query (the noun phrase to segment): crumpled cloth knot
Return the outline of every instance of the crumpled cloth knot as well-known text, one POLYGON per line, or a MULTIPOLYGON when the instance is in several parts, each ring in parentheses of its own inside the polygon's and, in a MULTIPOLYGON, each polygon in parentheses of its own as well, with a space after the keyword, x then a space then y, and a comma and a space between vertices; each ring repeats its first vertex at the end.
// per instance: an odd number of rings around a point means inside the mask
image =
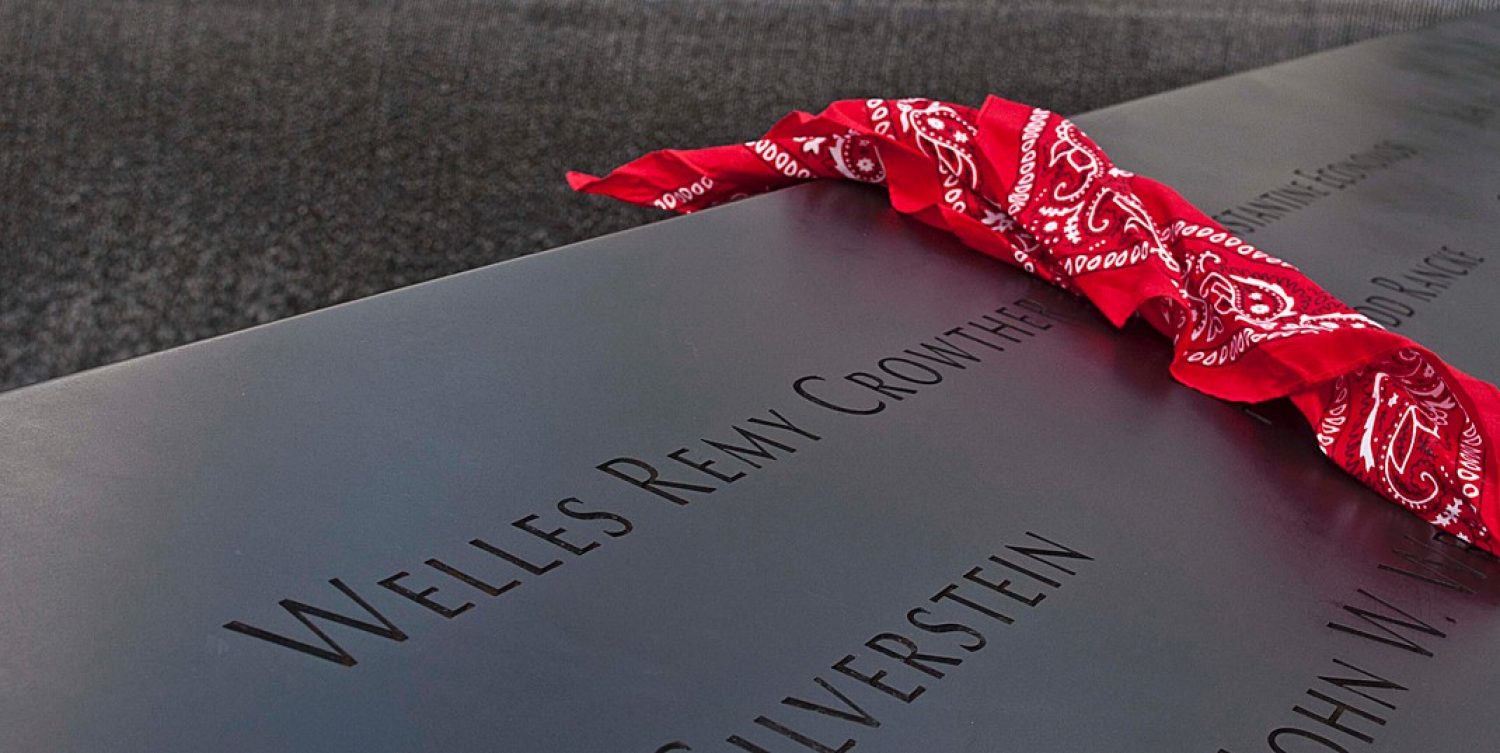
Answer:
POLYGON ((1307 419, 1323 454, 1363 483, 1444 531, 1493 554, 1500 554, 1494 531, 1500 530, 1500 389, 1463 373, 1411 339, 1385 330, 1324 290, 1293 266, 1234 236, 1163 183, 1122 170, 1070 121, 1045 110, 990 96, 981 109, 926 99, 874 99, 837 101, 817 115, 793 111, 754 142, 706 148, 652 152, 601 177, 568 173, 573 189, 683 213, 813 179, 845 179, 884 186, 894 209, 953 234, 970 247, 1090 300, 1116 327, 1138 315, 1173 341, 1173 378, 1192 388, 1225 400, 1254 403, 1288 396, 1307 419))

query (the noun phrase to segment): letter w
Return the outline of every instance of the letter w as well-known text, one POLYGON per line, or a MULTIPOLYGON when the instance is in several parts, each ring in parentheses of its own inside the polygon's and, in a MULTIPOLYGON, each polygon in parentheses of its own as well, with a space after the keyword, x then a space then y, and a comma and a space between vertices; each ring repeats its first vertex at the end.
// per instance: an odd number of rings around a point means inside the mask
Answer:
POLYGON ((933 337, 941 346, 927 343, 918 343, 925 353, 909 349, 903 351, 913 356, 940 363, 962 370, 967 367, 957 359, 978 363, 981 359, 960 347, 954 345, 941 337, 933 337))
MULTIPOLYGON (((1423 581, 1446 589, 1473 595, 1474 590, 1447 573, 1465 575, 1481 580, 1485 579, 1485 574, 1481 571, 1440 552, 1433 552, 1437 558, 1423 556, 1423 554, 1393 549, 1395 555, 1409 564, 1411 569, 1380 563, 1379 569, 1423 581)), ((1427 549, 1427 545, 1408 535, 1408 540, 1427 549)))
POLYGON ((1416 631, 1439 638, 1445 638, 1447 635, 1417 618, 1362 589, 1357 592, 1407 619, 1403 620, 1391 616, 1378 614, 1362 608, 1346 605, 1342 606, 1344 610, 1360 618, 1369 625, 1379 629, 1389 637, 1385 637, 1360 629, 1333 622, 1327 623, 1329 628, 1347 633, 1422 655, 1429 658, 1433 656, 1432 652, 1385 625, 1391 625, 1416 631))
POLYGON ((290 599, 281 600, 279 604, 318 637, 329 648, 323 648, 237 621, 224 624, 226 629, 266 641, 344 666, 353 666, 357 663, 354 657, 335 642, 309 618, 314 617, 353 628, 397 642, 407 640, 407 635, 367 603, 356 593, 336 577, 328 582, 379 621, 384 627, 290 599))

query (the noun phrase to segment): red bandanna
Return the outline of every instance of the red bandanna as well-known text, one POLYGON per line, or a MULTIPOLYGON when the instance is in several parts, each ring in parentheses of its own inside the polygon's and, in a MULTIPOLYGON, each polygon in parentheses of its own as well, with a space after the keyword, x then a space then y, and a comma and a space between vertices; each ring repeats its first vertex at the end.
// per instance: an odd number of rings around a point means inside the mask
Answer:
POLYGON ((817 116, 795 111, 755 142, 693 150, 654 151, 600 178, 570 172, 572 188, 683 213, 812 179, 847 179, 884 185, 895 209, 958 236, 965 244, 1087 298, 1117 327, 1138 314, 1174 342, 1171 372, 1181 383, 1224 400, 1256 402, 1289 396, 1313 426, 1320 450, 1357 479, 1446 532, 1500 555, 1500 465, 1494 449, 1500 434, 1500 389, 1460 372, 1408 338, 1386 331, 1315 284, 1294 267, 1233 236, 1166 185, 1119 169, 1073 123, 1045 110, 991 97, 980 110, 924 99, 837 101, 817 116))

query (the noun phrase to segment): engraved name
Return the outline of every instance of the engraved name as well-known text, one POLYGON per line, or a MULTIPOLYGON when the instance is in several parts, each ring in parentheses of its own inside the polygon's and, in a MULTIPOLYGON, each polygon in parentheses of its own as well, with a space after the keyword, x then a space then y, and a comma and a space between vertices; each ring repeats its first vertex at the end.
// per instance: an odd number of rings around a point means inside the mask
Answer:
POLYGON ((1475 252, 1451 248, 1445 245, 1402 271, 1370 278, 1371 284, 1383 290, 1379 293, 1368 296, 1352 308, 1387 327, 1399 327, 1404 320, 1417 314, 1421 307, 1437 299, 1456 282, 1469 275, 1487 259, 1475 252))
MULTIPOLYGON (((856 748, 860 737, 882 728, 881 707, 912 704, 988 646, 997 634, 1057 593, 1093 556, 1029 530, 1024 541, 1007 545, 906 612, 898 628, 877 633, 812 678, 813 689, 784 697, 776 710, 753 719, 756 730, 727 736, 724 742, 738 750, 754 753, 778 753, 792 750, 819 753, 848 753, 856 748)), ((709 750, 678 740, 655 749, 655 753, 709 750)))
POLYGON ((1364 181, 1374 173, 1418 154, 1414 146, 1387 140, 1378 143, 1366 150, 1348 155, 1347 159, 1336 161, 1314 169, 1297 169, 1292 171, 1294 178, 1243 203, 1214 213, 1213 219, 1235 234, 1248 235, 1320 200, 1364 181))
MULTIPOLYGON (((222 626, 231 632, 338 666, 353 667, 359 663, 345 636, 369 635, 391 643, 405 643, 411 635, 400 626, 409 617, 385 606, 413 607, 442 620, 461 619, 484 604, 501 599, 635 532, 636 525, 617 503, 604 507, 570 495, 473 538, 444 545, 433 556, 374 580, 375 589, 359 590, 337 576, 328 581, 340 598, 318 602, 284 598, 277 603, 293 622, 273 629, 264 613, 253 622, 235 619, 222 626)), ((798 407, 817 416, 875 416, 1028 342, 1069 317, 1035 300, 1024 298, 982 313, 962 324, 835 379, 815 374, 797 378, 791 386, 798 407)), ((675 508, 688 508, 695 500, 745 480, 823 439, 822 433, 793 411, 768 408, 708 437, 701 437, 658 456, 643 454, 620 455, 597 465, 595 469, 641 493, 635 499, 664 499, 675 508)))
MULTIPOLYGON (((1381 588, 1358 588, 1350 598, 1337 604, 1341 613, 1324 627, 1358 643, 1344 644, 1291 708, 1289 718, 1266 733, 1263 749, 1274 753, 1353 753, 1375 745, 1382 730, 1395 718, 1410 691, 1398 675, 1372 662, 1393 662, 1398 656, 1432 660, 1457 621, 1449 615, 1433 615, 1424 600, 1405 605, 1381 588), (1369 649, 1370 659, 1351 660, 1347 656, 1357 648, 1369 649)), ((1478 566, 1489 557, 1441 531, 1427 541, 1407 536, 1406 543, 1392 550, 1392 559, 1376 566, 1381 573, 1423 586, 1471 596, 1487 576, 1478 566)), ((1240 753, 1221 747, 1217 753, 1240 753)))

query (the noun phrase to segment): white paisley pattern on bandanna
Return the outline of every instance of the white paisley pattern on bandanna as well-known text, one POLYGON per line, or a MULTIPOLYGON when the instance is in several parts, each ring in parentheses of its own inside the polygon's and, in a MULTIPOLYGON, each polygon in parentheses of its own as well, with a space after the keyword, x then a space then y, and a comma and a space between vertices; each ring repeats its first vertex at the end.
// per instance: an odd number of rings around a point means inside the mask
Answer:
POLYGON ((1385 330, 1333 297, 1293 267, 1232 235, 1163 184, 1120 169, 1072 123, 1048 111, 990 97, 982 110, 926 99, 839 101, 817 115, 794 112, 753 143, 693 150, 653 152, 601 178, 570 173, 574 188, 683 213, 809 179, 840 178, 885 185, 895 209, 953 233, 970 246, 1089 299, 1117 327, 1138 314, 1173 341, 1172 375, 1187 385, 1223 399, 1254 402, 1289 396, 1316 430, 1317 445, 1329 458, 1371 488, 1449 533, 1495 554, 1500 547, 1492 532, 1500 518, 1499 468, 1492 443, 1500 428, 1500 391, 1451 367, 1418 344, 1385 330))

